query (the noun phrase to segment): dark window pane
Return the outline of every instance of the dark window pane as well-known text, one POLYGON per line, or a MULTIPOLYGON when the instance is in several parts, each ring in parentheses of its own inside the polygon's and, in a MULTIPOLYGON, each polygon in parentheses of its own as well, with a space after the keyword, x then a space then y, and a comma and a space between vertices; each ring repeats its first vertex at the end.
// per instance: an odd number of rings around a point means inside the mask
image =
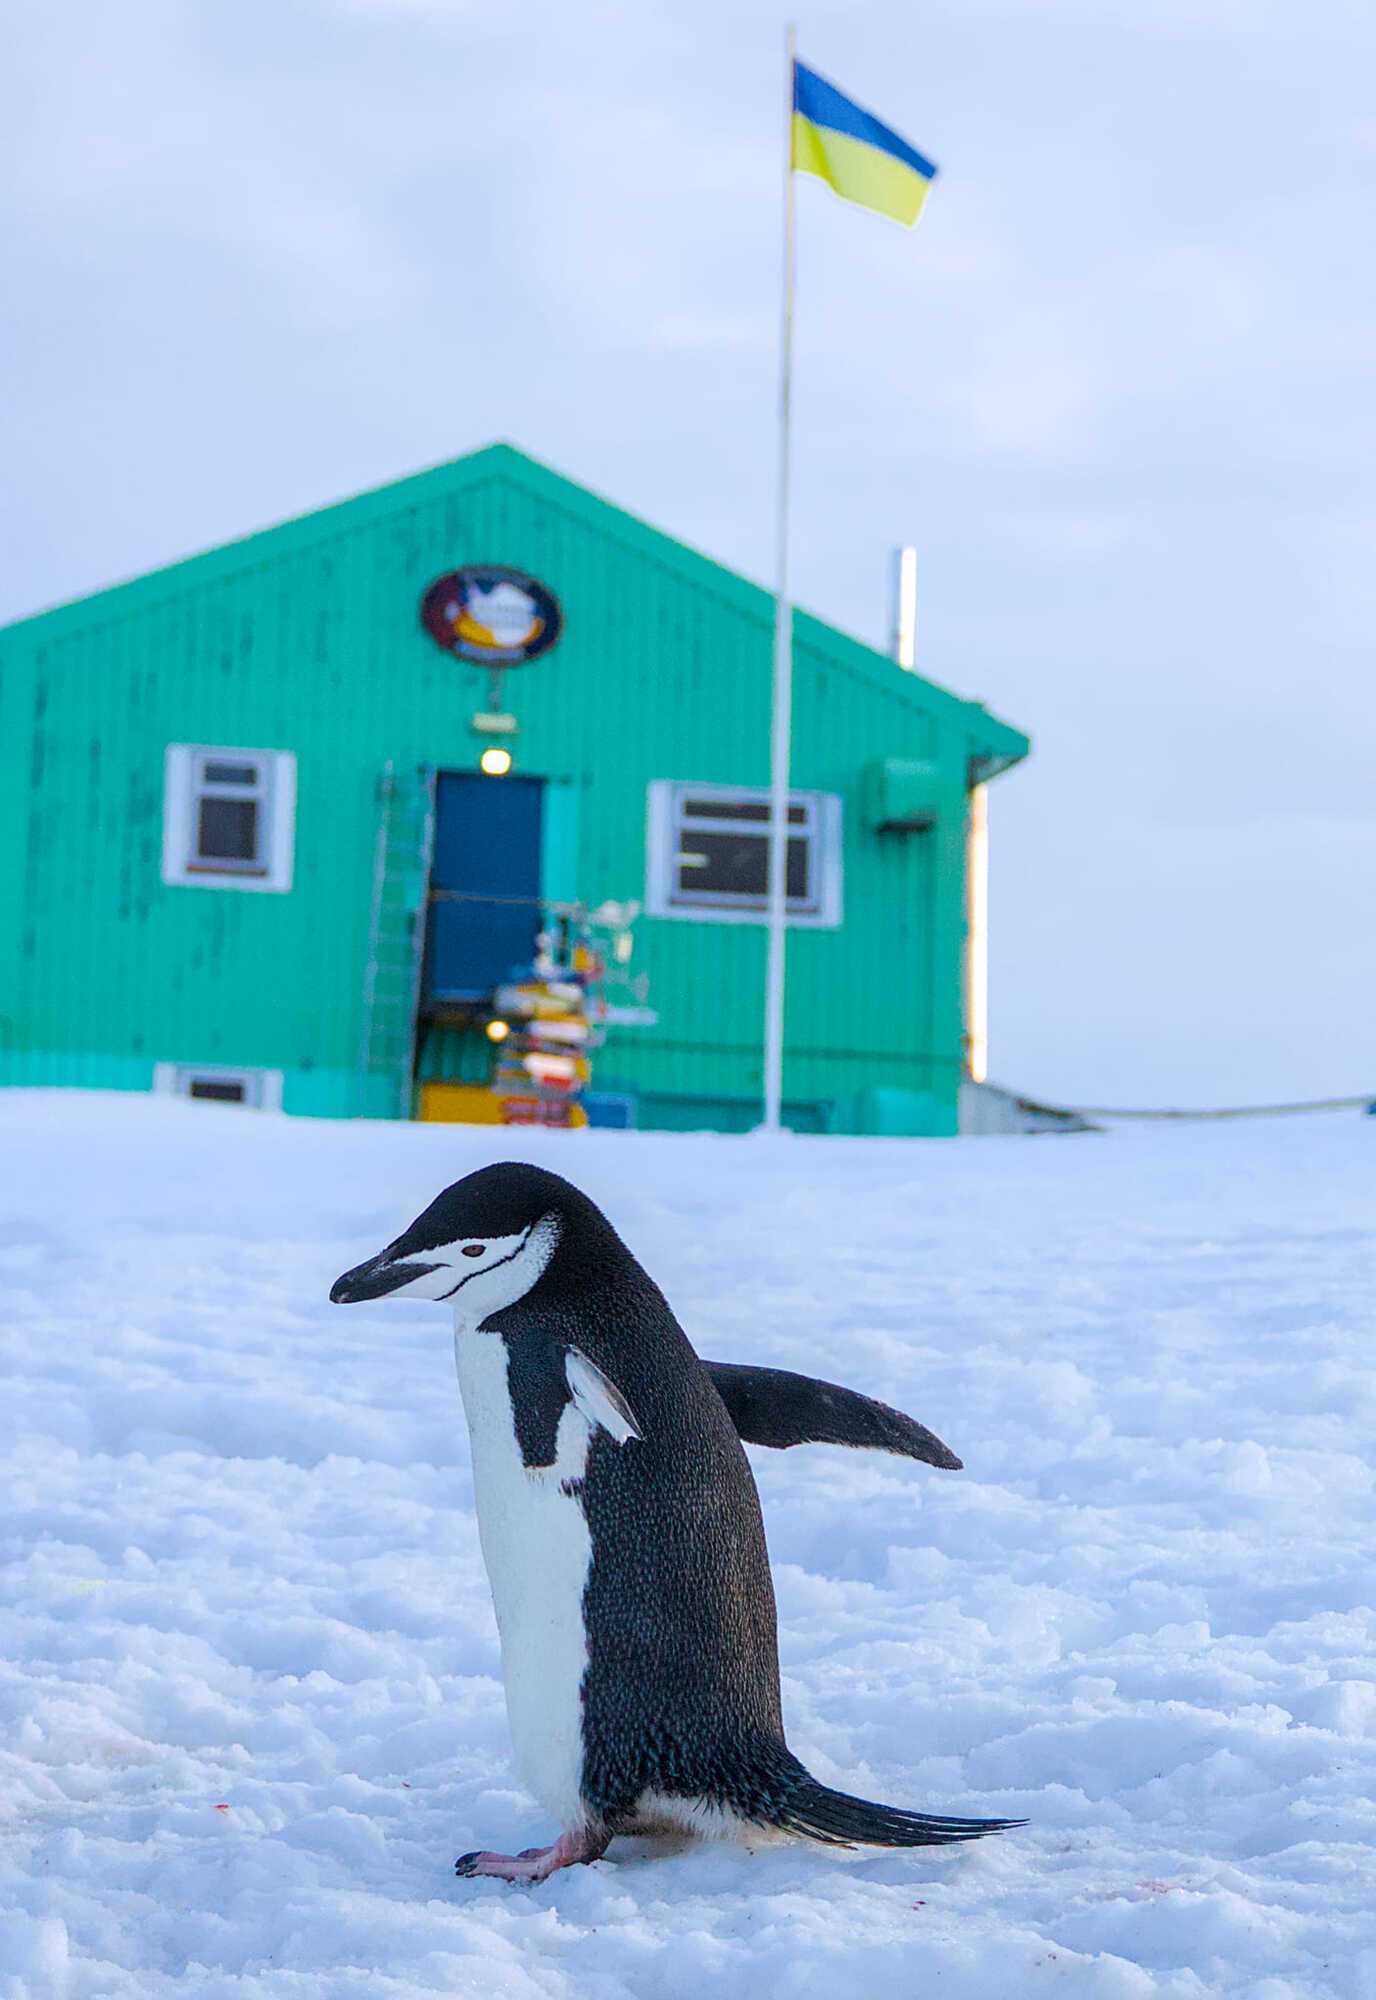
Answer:
MULTIPOLYGON (((757 834, 684 829, 677 864, 677 889, 679 896, 726 895, 764 902, 768 892, 768 840, 757 834)), ((794 837, 787 843, 786 894, 791 901, 807 899, 809 841, 794 837)))
MULTIPOLYGON (((769 802, 754 802, 689 798, 682 802, 681 812, 684 819, 701 818, 734 820, 768 824, 770 817, 769 802)), ((807 808, 801 805, 791 805, 788 809, 788 822, 794 826, 805 823, 807 808)))
POLYGON ((804 900, 809 896, 809 843, 804 839, 789 839, 786 859, 785 878, 785 891, 787 899, 804 900))
POLYGON ((204 767, 204 782, 209 783, 252 787, 258 783, 258 767, 251 763, 207 762, 204 767))
POLYGON ((190 1085, 189 1094, 192 1098, 238 1103, 245 1102, 246 1088, 243 1081, 204 1079, 193 1079, 190 1085))
POLYGON ((204 796, 199 803, 198 839, 197 854, 201 861, 225 861, 252 862, 257 859, 258 816, 259 809, 257 801, 204 796))

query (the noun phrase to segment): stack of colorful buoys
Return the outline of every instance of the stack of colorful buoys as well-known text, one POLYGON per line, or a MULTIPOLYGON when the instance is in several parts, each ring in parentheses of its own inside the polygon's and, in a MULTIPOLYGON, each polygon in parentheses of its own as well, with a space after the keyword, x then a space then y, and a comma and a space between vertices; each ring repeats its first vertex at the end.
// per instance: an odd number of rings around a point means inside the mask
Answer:
POLYGON ((590 1078, 589 1047, 593 1037, 589 984, 600 975, 601 963, 586 945, 579 945, 562 964, 542 948, 533 978, 498 988, 493 997, 494 1017, 506 1023, 509 1031, 498 1044, 499 1052, 492 1088, 501 1101, 502 1123, 577 1128, 587 1125, 587 1114, 580 1100, 590 1078))
POLYGON ((479 1004, 438 1029, 450 1039, 443 1048, 433 1047, 417 1075, 416 1113, 424 1121, 582 1128, 589 1124, 588 1092, 592 1052, 602 1045, 612 1018, 637 1025, 654 1018, 645 1006, 646 977, 630 981, 631 931, 640 905, 607 901, 591 910, 579 903, 546 904, 531 963, 512 967, 507 978, 479 1004))

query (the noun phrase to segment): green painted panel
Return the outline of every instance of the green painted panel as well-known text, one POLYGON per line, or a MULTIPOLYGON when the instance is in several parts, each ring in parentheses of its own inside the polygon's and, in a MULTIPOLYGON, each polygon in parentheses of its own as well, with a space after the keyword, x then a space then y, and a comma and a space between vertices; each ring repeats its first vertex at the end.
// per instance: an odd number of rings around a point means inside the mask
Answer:
POLYGON ((578 895, 578 816, 579 788, 571 779, 552 779, 545 786, 542 799, 540 872, 542 897, 547 901, 574 902, 578 895))
MULTIPOLYGON (((0 1087, 55 1087, 146 1092, 153 1088, 154 1065, 149 1061, 97 1052, 50 1050, 0 1050, 0 1087)), ((395 1100, 382 1079, 373 1079, 361 1090, 358 1073, 354 1068, 329 1070, 312 1068, 286 1070, 283 1079, 283 1110, 291 1114, 331 1117, 362 1116, 395 1117, 395 1100)), ((174 1052, 167 1060, 194 1064, 219 1060, 200 1047, 174 1052)))
POLYGON ((421 1081, 442 1080, 455 1083, 486 1085, 491 1081, 495 1067, 495 1049, 481 1029, 433 1022, 423 1025, 417 1056, 416 1074, 421 1081))
MULTIPOLYGON (((680 1096, 650 1093, 636 1097, 636 1122, 638 1129, 685 1131, 711 1130, 732 1133, 744 1133, 753 1130, 760 1123, 761 1107, 757 1099, 680 1096)), ((807 1134, 830 1131, 827 1105, 786 1100, 781 1107, 782 1122, 789 1129, 807 1134)))

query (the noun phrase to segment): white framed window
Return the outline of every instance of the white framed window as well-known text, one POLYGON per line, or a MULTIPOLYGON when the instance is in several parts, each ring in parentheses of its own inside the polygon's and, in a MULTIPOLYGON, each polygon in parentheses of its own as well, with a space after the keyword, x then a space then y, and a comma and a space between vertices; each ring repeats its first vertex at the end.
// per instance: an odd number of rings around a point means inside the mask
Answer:
POLYGON ((229 1066, 160 1062, 155 1064, 153 1088, 156 1093, 175 1095, 206 1101, 235 1104, 255 1109, 281 1111, 284 1072, 278 1070, 229 1066))
POLYGON ((245 889, 285 893, 292 887, 296 778, 295 757, 291 752, 171 743, 166 750, 162 880, 171 885, 245 889))
MULTIPOLYGON (((650 915, 730 922, 761 922, 767 917, 769 790, 661 780, 648 785, 646 911, 650 915)), ((827 792, 790 792, 786 879, 788 920, 791 925, 834 928, 842 922, 842 814, 840 797, 827 792)))

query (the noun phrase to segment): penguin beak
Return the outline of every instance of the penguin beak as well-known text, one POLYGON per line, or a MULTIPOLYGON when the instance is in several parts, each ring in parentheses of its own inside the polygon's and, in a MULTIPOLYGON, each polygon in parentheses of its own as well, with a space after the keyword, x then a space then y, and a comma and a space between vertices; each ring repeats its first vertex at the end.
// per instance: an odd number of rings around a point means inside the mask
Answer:
POLYGON ((345 1273, 334 1282, 329 1295, 332 1303, 343 1304, 363 1302, 384 1296, 443 1266, 439 1264, 395 1258, 390 1248, 345 1273))

